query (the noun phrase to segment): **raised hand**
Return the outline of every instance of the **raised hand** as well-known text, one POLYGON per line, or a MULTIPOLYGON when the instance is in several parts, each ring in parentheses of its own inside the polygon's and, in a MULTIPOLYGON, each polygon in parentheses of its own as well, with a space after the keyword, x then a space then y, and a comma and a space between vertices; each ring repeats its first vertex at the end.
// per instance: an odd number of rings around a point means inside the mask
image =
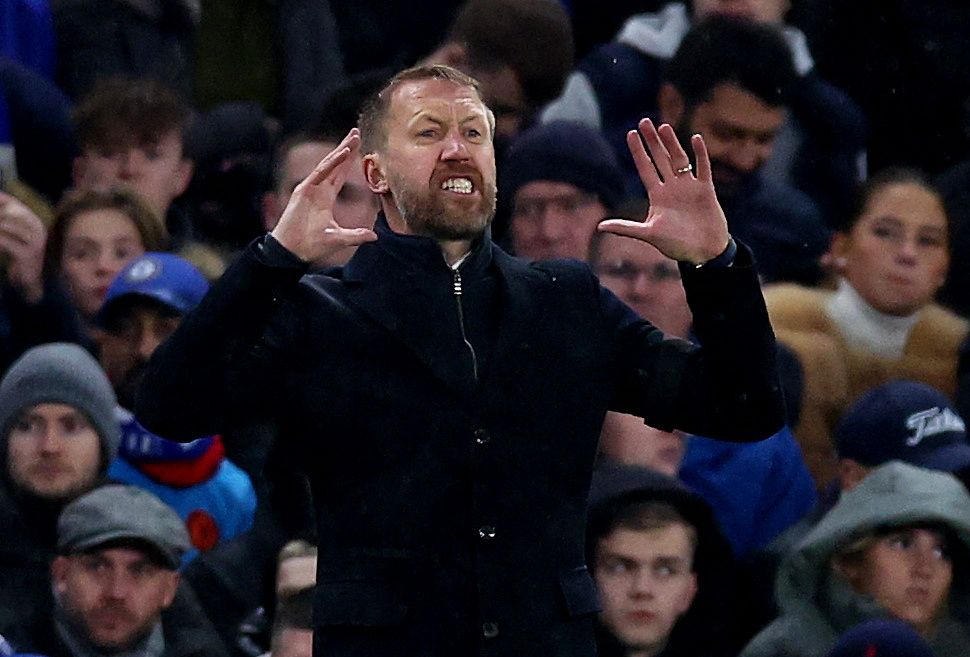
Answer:
POLYGON ((296 186, 278 223, 271 233, 283 246, 306 262, 323 260, 340 250, 378 239, 371 229, 346 229, 336 223, 332 211, 337 195, 347 176, 348 167, 356 165, 360 141, 359 131, 354 127, 335 149, 325 156, 310 175, 296 186))
POLYGON ((47 232, 42 220, 24 204, 10 195, 0 192, 0 252, 7 256, 6 273, 8 282, 28 303, 38 303, 43 296, 43 269, 47 232))
POLYGON ((686 153, 679 143, 672 127, 667 124, 661 125, 658 131, 649 119, 642 119, 636 131, 631 130, 627 135, 627 143, 649 198, 649 210, 643 222, 618 219, 609 219, 599 224, 599 230, 635 238, 650 243, 667 256, 677 260, 700 265, 722 254, 730 239, 724 214, 716 197, 712 180, 710 163, 706 147, 700 135, 694 135, 690 141, 697 165, 695 173, 686 153))

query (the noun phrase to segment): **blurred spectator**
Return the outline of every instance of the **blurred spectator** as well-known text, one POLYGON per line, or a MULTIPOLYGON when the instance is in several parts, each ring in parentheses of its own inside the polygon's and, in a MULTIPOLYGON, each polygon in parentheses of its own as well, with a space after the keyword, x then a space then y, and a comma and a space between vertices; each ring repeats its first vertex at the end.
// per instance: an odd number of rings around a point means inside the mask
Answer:
POLYGON ((970 627, 960 614, 967 601, 967 560, 970 548, 970 499, 965 488, 952 476, 893 461, 876 470, 843 497, 783 562, 777 579, 776 595, 783 614, 763 631, 743 650, 742 657, 765 657, 793 653, 811 657, 827 655, 843 632, 866 620, 888 616, 910 623, 930 644, 938 657, 965 656, 970 634, 970 627))
POLYGON ((533 260, 560 258, 585 259, 596 227, 624 198, 622 176, 615 157, 609 147, 596 131, 578 124, 558 122, 535 127, 523 134, 509 150, 502 172, 499 196, 511 203, 510 233, 512 249, 516 255, 533 260))
POLYGON ((794 430, 819 489, 836 475, 831 433, 846 407, 864 392, 891 379, 902 378, 926 382, 951 397, 955 394, 958 349, 968 333, 968 322, 934 304, 933 298, 945 279, 948 265, 948 218, 938 195, 919 173, 908 170, 887 170, 872 178, 861 193, 853 219, 835 236, 831 250, 834 266, 841 275, 838 292, 790 286, 769 286, 764 293, 777 337, 797 353, 805 372, 801 420, 794 430))
POLYGON ((728 639, 732 615, 719 601, 732 594, 733 561, 730 548, 718 529, 710 509, 701 499, 687 490, 675 479, 640 467, 603 464, 594 474, 590 495, 587 531, 587 562, 592 569, 602 608, 598 618, 598 654, 604 657, 621 657, 697 655, 732 655, 728 639))
MULTIPOLYGON (((783 21, 790 4, 787 0, 696 0, 666 3, 654 13, 640 13, 627 20, 613 41, 585 57, 569 78, 563 95, 543 112, 544 120, 562 119, 575 120, 603 129, 622 161, 626 162, 625 135, 643 115, 656 119, 661 109, 657 104, 664 69, 690 28, 714 15, 771 25, 779 30, 791 52, 798 76, 785 100, 790 110, 761 174, 779 184, 791 184, 809 195, 825 212, 826 219, 841 215, 851 201, 853 189, 865 174, 865 117, 849 96, 817 75, 804 33, 783 21)), ((726 56, 745 57, 744 48, 736 54, 725 51, 726 56)), ((768 68, 773 64, 759 60, 753 64, 768 68)))
MULTIPOLYGON (((226 458, 221 436, 207 436, 185 444, 169 441, 148 431, 129 412, 120 412, 118 419, 122 428, 122 440, 118 455, 109 468, 110 478, 149 490, 178 512, 189 532, 192 547, 185 555, 186 563, 194 558, 198 551, 206 551, 248 530, 253 523, 256 501, 254 488, 248 476, 226 458)), ((184 314, 196 306, 209 288, 202 275, 186 261, 171 254, 148 253, 130 262, 112 282, 98 315, 100 358, 122 406, 131 409, 134 395, 148 360, 160 342, 175 329, 184 314)))
POLYGON ((766 178, 762 169, 771 156, 797 81, 791 55, 780 35, 772 27, 713 16, 688 31, 666 68, 658 99, 659 119, 674 126, 682 137, 696 132, 704 135, 711 162, 714 182, 733 236, 752 248, 763 281, 790 280, 814 284, 820 277, 819 259, 828 245, 828 231, 813 201, 794 188, 766 178))
POLYGON ((270 657, 312 657, 313 637, 313 587, 311 582, 310 586, 293 592, 280 600, 280 604, 276 610, 273 627, 270 657))
POLYGON ((193 164, 186 154, 184 141, 190 118, 190 109, 172 90, 153 80, 129 80, 115 78, 102 82, 81 100, 74 113, 74 120, 81 153, 74 162, 74 184, 79 189, 108 189, 117 185, 128 185, 141 195, 165 221, 172 242, 171 247, 176 250, 192 236, 189 218, 171 204, 186 190, 193 172, 193 164))
POLYGON ((72 99, 79 99, 90 93, 102 79, 109 77, 153 78, 176 90, 183 98, 189 98, 191 90, 192 41, 199 18, 199 3, 193 0, 56 0, 52 5, 57 46, 57 83, 72 99))
POLYGON ((118 396, 119 403, 128 410, 133 407, 135 393, 148 360, 156 348, 178 325, 183 315, 198 304, 209 289, 208 283, 199 271, 181 257, 164 253, 147 253, 128 264, 113 280, 95 319, 100 328, 98 335, 101 362, 118 396))
POLYGON ((559 94, 573 63, 572 29, 567 12, 557 0, 465 0, 443 43, 433 52, 422 59, 421 64, 449 64, 481 82, 481 97, 495 115, 495 151, 500 157, 511 142, 528 125, 536 111, 559 94))
POLYGON ((218 106, 195 118, 186 141, 186 147, 196 167, 192 180, 181 201, 191 215, 194 237, 229 258, 264 232, 260 206, 262 195, 268 184, 272 135, 268 117, 255 102, 240 102, 218 106))
POLYGON ((287 131, 306 129, 315 120, 322 97, 344 80, 344 61, 338 41, 338 31, 329 0, 257 0, 246 2, 234 0, 200 0, 201 18, 194 46, 193 98, 200 109, 208 110, 221 104, 251 101, 258 103, 264 112, 280 119, 287 131))
MULTIPOLYGON (((286 138, 277 150, 276 161, 273 172, 273 186, 264 196, 262 205, 263 215, 263 225, 266 230, 272 230, 278 221, 296 185, 310 174, 323 158, 334 149, 342 139, 343 135, 299 133, 286 138)), ((333 211, 335 220, 343 228, 372 228, 379 209, 378 197, 370 191, 363 173, 363 164, 350 168, 347 177, 337 195, 333 211)), ((345 264, 357 249, 348 247, 326 262, 314 263, 322 267, 345 264)))
POLYGON ((846 412, 835 433, 835 448, 837 452, 837 478, 829 483, 817 506, 800 521, 782 534, 752 560, 753 583, 750 599, 751 614, 766 622, 778 615, 773 593, 767 582, 773 581, 780 562, 838 501, 843 492, 853 489, 878 467, 892 460, 898 460, 924 468, 952 473, 965 482, 970 466, 970 448, 963 419, 956 413, 952 404, 942 393, 924 384, 910 381, 893 381, 873 389, 858 399, 846 412))
POLYGON ((923 638, 908 623, 891 619, 877 619, 861 623, 844 633, 827 657, 934 657, 932 650, 923 638))
POLYGON ((0 608, 0 631, 11 639, 16 636, 31 614, 43 614, 49 589, 47 567, 54 550, 56 521, 63 506, 100 482, 117 450, 120 431, 114 417, 115 399, 109 382, 92 357, 75 344, 50 344, 31 349, 12 365, 0 382, 0 453, 3 465, 0 481, 0 608))
POLYGON ((177 514, 150 493, 131 487, 111 485, 99 488, 76 499, 63 510, 57 525, 57 554, 49 567, 54 603, 52 615, 35 628, 28 642, 30 649, 55 657, 90 657, 94 655, 128 654, 155 657, 210 655, 213 647, 199 642, 199 636, 185 631, 171 616, 162 617, 162 612, 173 604, 179 584, 178 566, 180 557, 189 544, 177 514))
POLYGON ((70 192, 58 207, 46 241, 45 253, 41 259, 46 277, 62 285, 70 301, 87 326, 104 301, 110 284, 118 272, 132 260, 147 251, 156 251, 164 248, 168 237, 156 212, 134 192, 122 188, 111 190, 91 190, 70 192))

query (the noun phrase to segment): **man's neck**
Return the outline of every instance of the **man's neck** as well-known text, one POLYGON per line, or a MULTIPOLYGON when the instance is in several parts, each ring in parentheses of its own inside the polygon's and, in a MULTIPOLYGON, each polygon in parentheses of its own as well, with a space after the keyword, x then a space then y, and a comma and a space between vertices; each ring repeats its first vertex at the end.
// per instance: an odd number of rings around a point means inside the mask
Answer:
POLYGON ((437 240, 444 257, 449 267, 452 267, 466 256, 471 251, 471 242, 467 240, 449 241, 437 240))

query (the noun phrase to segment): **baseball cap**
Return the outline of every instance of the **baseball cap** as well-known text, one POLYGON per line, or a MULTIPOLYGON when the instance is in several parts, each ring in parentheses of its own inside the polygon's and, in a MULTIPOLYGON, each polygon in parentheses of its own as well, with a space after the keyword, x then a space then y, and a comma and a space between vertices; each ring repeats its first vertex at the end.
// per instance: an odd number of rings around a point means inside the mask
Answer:
POLYGON ((148 252, 130 262, 119 272, 110 285, 96 319, 99 324, 104 324, 121 305, 121 301, 139 297, 152 300, 181 314, 185 314, 199 303, 208 291, 209 285, 202 273, 187 261, 180 257, 169 253, 148 252))
POLYGON ((891 619, 875 619, 860 624, 845 632, 827 657, 933 657, 932 650, 914 629, 902 621, 891 619))
POLYGON ((57 550, 59 554, 71 554, 85 551, 118 541, 131 541, 145 546, 169 569, 178 569, 182 555, 190 548, 189 536, 181 519, 175 511, 150 492, 133 486, 117 485, 106 485, 81 496, 65 507, 59 518, 57 528, 57 550))
POLYGON ((967 442, 965 424, 946 395, 931 386, 913 381, 897 380, 874 388, 858 399, 845 414, 835 432, 835 444, 839 458, 850 458, 864 465, 873 466, 892 460, 899 460, 926 468, 951 472, 970 466, 970 446, 967 442))

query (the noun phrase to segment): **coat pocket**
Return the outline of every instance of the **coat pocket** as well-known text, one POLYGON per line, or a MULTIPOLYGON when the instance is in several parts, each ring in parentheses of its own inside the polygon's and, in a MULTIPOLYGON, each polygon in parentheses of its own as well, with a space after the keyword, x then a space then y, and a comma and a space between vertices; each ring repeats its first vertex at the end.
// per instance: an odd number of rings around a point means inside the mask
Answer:
POLYGON ((560 586, 568 617, 574 617, 597 613, 601 608, 593 580, 586 566, 579 566, 565 573, 560 576, 560 586))

